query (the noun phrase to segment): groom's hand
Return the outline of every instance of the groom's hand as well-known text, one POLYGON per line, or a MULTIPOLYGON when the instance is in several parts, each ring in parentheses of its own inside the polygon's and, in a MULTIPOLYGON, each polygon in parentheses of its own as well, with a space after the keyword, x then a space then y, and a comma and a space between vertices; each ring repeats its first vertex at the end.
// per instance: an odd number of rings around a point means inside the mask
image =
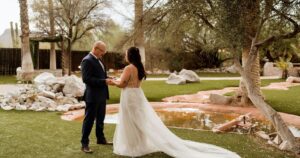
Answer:
POLYGON ((109 85, 115 85, 115 84, 112 79, 106 79, 106 84, 109 85))

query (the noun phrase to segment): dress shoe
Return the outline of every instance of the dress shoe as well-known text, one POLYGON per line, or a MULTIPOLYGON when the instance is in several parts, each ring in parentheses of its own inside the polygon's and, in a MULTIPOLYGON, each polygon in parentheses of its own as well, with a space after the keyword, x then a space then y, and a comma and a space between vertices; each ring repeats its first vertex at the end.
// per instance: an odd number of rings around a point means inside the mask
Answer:
POLYGON ((105 140, 100 140, 102 141, 98 140, 97 143, 97 144, 106 145, 113 145, 113 143, 111 142, 109 142, 105 140))
POLYGON ((93 151, 87 146, 85 146, 81 148, 81 152, 82 151, 86 153, 93 153, 93 151))

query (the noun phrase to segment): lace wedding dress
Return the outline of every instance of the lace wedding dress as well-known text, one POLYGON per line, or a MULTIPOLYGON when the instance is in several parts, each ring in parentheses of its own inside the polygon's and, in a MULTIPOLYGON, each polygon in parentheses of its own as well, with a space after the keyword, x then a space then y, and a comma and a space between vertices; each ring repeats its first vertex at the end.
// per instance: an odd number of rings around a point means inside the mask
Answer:
MULTIPOLYGON (((239 156, 235 153, 214 145, 183 140, 175 135, 167 128, 153 109, 146 98, 143 91, 137 83, 135 87, 129 86, 122 89, 121 94, 118 121, 114 136, 113 145, 113 152, 118 155, 128 156, 133 157, 140 156, 155 152, 163 152, 169 156, 181 158, 239 158, 239 156)), ((132 84, 132 81, 128 82, 132 84)))

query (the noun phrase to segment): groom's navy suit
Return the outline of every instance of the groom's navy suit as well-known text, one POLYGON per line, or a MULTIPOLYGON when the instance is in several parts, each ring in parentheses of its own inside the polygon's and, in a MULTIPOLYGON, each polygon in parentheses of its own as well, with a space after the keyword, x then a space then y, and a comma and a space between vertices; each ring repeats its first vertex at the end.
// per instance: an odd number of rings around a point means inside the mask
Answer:
POLYGON ((105 68, 101 66, 100 62, 97 58, 90 53, 83 58, 81 65, 82 78, 84 83, 85 83, 86 87, 83 98, 86 103, 85 113, 85 117, 83 122, 82 133, 82 138, 81 140, 82 146, 88 146, 89 142, 89 136, 95 120, 96 120, 96 130, 97 142, 105 141, 104 133, 103 133, 105 113, 106 109, 106 99, 109 99, 108 87, 106 83, 107 74, 105 68))

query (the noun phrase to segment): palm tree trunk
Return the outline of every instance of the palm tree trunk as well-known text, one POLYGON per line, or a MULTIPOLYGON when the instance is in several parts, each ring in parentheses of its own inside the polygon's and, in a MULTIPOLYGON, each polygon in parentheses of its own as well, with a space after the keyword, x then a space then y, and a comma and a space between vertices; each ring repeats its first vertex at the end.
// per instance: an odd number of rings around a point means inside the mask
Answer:
MULTIPOLYGON (((240 72, 244 82, 247 92, 248 96, 255 107, 259 109, 266 118, 272 123, 281 139, 286 144, 284 149, 287 150, 292 151, 298 154, 300 153, 300 147, 296 139, 291 132, 284 121, 283 121, 281 117, 270 105, 266 103, 263 97, 262 98, 260 87, 255 83, 256 81, 252 79, 258 74, 252 72, 253 69, 255 69, 257 57, 258 55, 258 48, 252 44, 251 47, 250 51, 248 52, 249 56, 248 57, 247 62, 244 63, 243 67, 237 62, 235 63, 240 72)), ((254 41, 257 39, 253 39, 254 41)))
MULTIPOLYGON (((257 56, 255 60, 252 68, 250 72, 249 73, 249 78, 253 81, 255 85, 254 89, 261 97, 262 95, 262 93, 260 89, 261 84, 260 75, 260 67, 259 56, 257 56)), ((253 106, 253 104, 248 96, 248 94, 244 79, 242 78, 240 82, 239 88, 238 92, 241 99, 240 101, 241 101, 240 105, 245 106, 253 106)), ((242 56, 242 61, 244 67, 246 62, 247 62, 249 54, 249 49, 247 49, 243 51, 242 56)))
POLYGON ((143 0, 135 0, 135 12, 134 29, 134 35, 135 33, 134 40, 134 45, 139 48, 142 61, 145 67, 146 62, 145 61, 145 55, 144 38, 144 34, 143 17, 143 0))
MULTIPOLYGON (((243 68, 248 61, 250 49, 252 44, 252 40, 247 36, 255 37, 255 36, 257 32, 257 26, 259 22, 257 17, 258 17, 260 12, 259 10, 260 0, 254 0, 252 1, 244 1, 243 6, 244 11, 243 9, 242 15, 243 19, 242 24, 246 36, 244 38, 242 54, 242 62, 243 68)), ((259 56, 257 56, 256 60, 255 60, 251 70, 249 76, 254 82, 256 88, 254 89, 257 93, 261 95, 260 86, 260 69, 259 56)), ((240 104, 244 106, 251 105, 252 105, 251 101, 248 96, 246 87, 243 79, 241 79, 239 91, 239 95, 237 95, 241 98, 241 102, 240 104)))
POLYGON ((259 109, 266 118, 270 121, 271 121, 277 132, 280 137, 283 141, 283 143, 287 143, 285 150, 289 150, 298 153, 300 152, 300 147, 295 138, 281 117, 270 105, 266 103, 264 99, 257 89, 260 89, 252 78, 251 75, 251 70, 250 72, 249 69, 245 71, 245 75, 243 76, 244 82, 245 83, 248 95, 255 107, 259 109))
MULTIPOLYGON (((48 0, 49 12, 50 29, 50 36, 53 37, 55 36, 54 19, 53 6, 53 2, 52 0, 48 0)), ((50 68, 51 70, 55 70, 56 68, 56 58, 55 43, 50 43, 50 68)))
POLYGON ((28 13, 27 4, 27 0, 19 0, 20 8, 20 13, 22 36, 21 34, 22 45, 21 47, 22 53, 22 76, 23 80, 28 81, 32 80, 33 76, 34 69, 33 68, 32 57, 31 57, 29 41, 29 28, 28 13))

